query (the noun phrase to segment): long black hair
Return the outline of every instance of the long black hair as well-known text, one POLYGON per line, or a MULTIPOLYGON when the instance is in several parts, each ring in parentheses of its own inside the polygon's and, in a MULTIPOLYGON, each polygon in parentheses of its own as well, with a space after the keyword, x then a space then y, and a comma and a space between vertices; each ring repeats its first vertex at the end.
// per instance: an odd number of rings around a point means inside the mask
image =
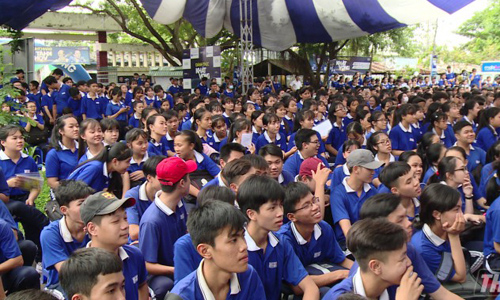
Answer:
POLYGON ((455 189, 449 186, 442 184, 438 183, 434 183, 429 185, 424 189, 420 198, 420 204, 421 204, 419 216, 420 220, 414 225, 418 228, 420 228, 425 224, 429 225, 429 226, 434 224, 435 220, 433 213, 435 210, 441 213, 452 210, 457 204, 461 197, 460 193, 455 189))
POLYGON ((59 131, 64 129, 66 125, 66 120, 70 118, 72 118, 76 120, 76 117, 72 115, 64 115, 58 118, 57 118, 56 122, 52 131, 50 142, 50 147, 55 149, 58 151, 62 150, 60 143, 61 142, 62 144, 62 137, 59 131))

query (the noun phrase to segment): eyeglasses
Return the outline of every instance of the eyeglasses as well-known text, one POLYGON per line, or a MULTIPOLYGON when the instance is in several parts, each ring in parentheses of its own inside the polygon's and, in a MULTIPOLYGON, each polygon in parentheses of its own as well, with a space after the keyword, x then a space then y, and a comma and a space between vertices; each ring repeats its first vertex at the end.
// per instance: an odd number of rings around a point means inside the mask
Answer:
POLYGON ((304 205, 304 206, 300 208, 295 210, 295 212, 297 212, 301 210, 311 209, 315 203, 316 204, 319 203, 320 200, 319 197, 313 197, 312 201, 308 202, 305 204, 304 205))
POLYGON ((319 142, 319 140, 315 140, 317 141, 309 141, 309 143, 318 144, 319 142))
POLYGON ((378 142, 377 144, 388 144, 386 145, 390 144, 390 139, 386 139, 388 140, 383 140, 378 142))
POLYGON ((460 171, 467 172, 468 170, 466 166, 462 166, 464 167, 453 170, 456 172, 456 171, 460 171))

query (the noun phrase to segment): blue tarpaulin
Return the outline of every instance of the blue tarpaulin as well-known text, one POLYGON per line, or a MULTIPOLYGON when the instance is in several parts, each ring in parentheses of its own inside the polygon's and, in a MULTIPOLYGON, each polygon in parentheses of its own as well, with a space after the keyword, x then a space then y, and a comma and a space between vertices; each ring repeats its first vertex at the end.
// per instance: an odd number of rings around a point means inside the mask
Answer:
POLYGON ((7 25, 18 30, 25 28, 31 22, 42 15, 49 10, 58 10, 68 5, 73 0, 0 0, 0 25, 7 25))

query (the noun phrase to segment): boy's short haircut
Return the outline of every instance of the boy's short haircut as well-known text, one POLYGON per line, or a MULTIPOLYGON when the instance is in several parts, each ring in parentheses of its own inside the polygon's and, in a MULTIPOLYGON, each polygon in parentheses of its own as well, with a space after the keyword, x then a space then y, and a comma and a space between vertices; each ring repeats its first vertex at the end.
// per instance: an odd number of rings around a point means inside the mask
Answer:
POLYGON ((63 74, 63 70, 59 69, 61 68, 57 68, 52 71, 52 75, 56 75, 63 76, 64 72, 63 74))
POLYGON ((67 83, 68 81, 72 81, 72 78, 70 77, 65 77, 62 81, 63 83, 67 83))
POLYGON ((55 83, 57 83, 57 79, 53 76, 48 76, 42 81, 48 86, 49 86, 55 83))
POLYGON ((87 85, 87 82, 85 80, 81 80, 77 82, 76 85, 77 88, 81 86, 83 86, 87 85))
POLYGON ((282 161, 284 161, 284 157, 283 152, 280 147, 276 145, 271 143, 266 145, 259 150, 259 156, 264 157, 268 155, 269 155, 281 158, 282 161))
POLYGON ((236 199, 236 195, 229 188, 222 186, 212 185, 202 189, 197 197, 198 206, 210 200, 218 200, 229 204, 234 205, 236 199))
POLYGON ((28 299, 45 300, 57 300, 59 299, 48 292, 42 290, 36 289, 27 289, 29 290, 24 290, 13 293, 9 295, 6 299, 7 300, 24 300, 28 299))
POLYGON ((229 227, 230 231, 230 236, 237 234, 244 229, 245 224, 247 221, 243 213, 240 211, 233 205, 217 200, 211 200, 205 202, 191 211, 187 223, 188 232, 190 233, 193 244, 195 248, 202 243, 215 247, 215 239, 225 228, 229 227))
POLYGON ((140 101, 134 101, 132 104, 133 109, 135 109, 138 104, 144 104, 144 102, 140 101))
POLYGON ((300 201, 303 198, 310 194, 311 192, 310 188, 305 184, 301 182, 294 182, 287 185, 285 189, 285 196, 283 204, 284 208, 284 214, 292 213, 296 213, 296 206, 300 201))
POLYGON ((453 125, 453 130, 455 134, 456 134, 460 133, 463 128, 469 126, 472 128, 474 127, 468 121, 464 120, 459 120, 461 121, 456 122, 454 126, 453 125))
POLYGON ((91 79, 87 81, 87 86, 89 87, 94 84, 97 84, 97 81, 93 79, 91 79))
POLYGON ((241 211, 245 213, 249 209, 259 212, 261 206, 269 202, 275 202, 282 203, 285 197, 285 192, 281 185, 275 180, 268 176, 258 175, 252 175, 239 186, 237 196, 237 201, 240 207, 241 211))
POLYGON ((116 119, 106 118, 105 118, 100 121, 100 124, 103 132, 104 132, 108 130, 112 130, 115 129, 119 130, 120 129, 120 125, 118 121, 116 119))
POLYGON ((397 180, 402 176, 406 175, 411 171, 411 167, 406 162, 400 161, 396 161, 390 163, 383 168, 379 176, 379 180, 388 188, 397 187, 397 180))
POLYGON ((122 262, 119 256, 104 249, 91 247, 92 248, 84 248, 76 250, 62 266, 59 273, 60 284, 66 293, 69 299, 76 294, 81 294, 89 297, 91 293, 92 288, 97 284, 99 275, 105 275, 122 272, 122 262))
POLYGON ((387 252, 395 251, 400 249, 407 243, 407 235, 401 226, 390 222, 383 218, 379 218, 375 219, 365 219, 355 222, 347 234, 347 248, 351 251, 359 265, 361 271, 367 271, 368 267, 368 262, 372 259, 376 259, 380 261, 385 262, 387 258, 387 252))
POLYGON ((38 88, 40 84, 39 83, 39 82, 35 80, 31 80, 33 81, 30 81, 30 84, 34 86, 36 88, 38 88))
POLYGON ((298 150, 302 150, 303 148, 303 143, 309 143, 311 139, 313 136, 317 135, 317 132, 315 131, 316 130, 303 128, 304 129, 300 129, 295 136, 294 141, 295 139, 295 144, 298 150))
POLYGON ((178 112, 174 110, 170 110, 170 109, 166 111, 161 114, 165 117, 166 121, 168 121, 173 118, 178 118, 178 112))
POLYGON ((148 141, 148 135, 145 131, 138 128, 134 128, 132 129, 126 133, 125 138, 126 143, 130 144, 134 141, 138 139, 139 137, 143 137, 147 143, 148 141))
POLYGON ((212 112, 216 110, 216 108, 220 108, 221 112, 222 111, 224 110, 222 104, 217 101, 218 100, 215 100, 211 101, 207 106, 209 107, 207 107, 210 112, 212 112))
POLYGON ((393 212, 394 212, 401 202, 400 196, 390 193, 380 193, 368 198, 363 204, 360 210, 360 219, 366 219, 368 218, 372 219, 381 218, 385 218, 389 216, 393 212))
POLYGON ((182 103, 177 103, 176 105, 175 103, 173 110, 177 111, 175 112, 183 111, 187 110, 186 104, 182 103))
POLYGON ((81 93, 80 92, 78 89, 79 88, 74 87, 72 87, 69 89, 69 93, 70 97, 74 98, 81 93))
POLYGON ((142 168, 145 178, 149 175, 156 177, 156 170, 157 166, 162 160, 167 158, 167 156, 161 155, 156 155, 148 158, 145 162, 142 168))
POLYGON ((228 183, 229 184, 235 183, 240 177, 248 173, 252 167, 251 163, 247 160, 239 159, 241 160, 234 160, 230 162, 225 165, 222 171, 222 176, 228 183))
POLYGON ((232 103, 235 104, 236 100, 230 97, 225 97, 221 99, 221 104, 224 105, 228 103, 232 103))
POLYGON ((220 152, 220 157, 218 158, 222 159, 226 163, 230 156, 232 151, 239 152, 245 154, 246 150, 247 149, 240 144, 238 143, 228 143, 221 147, 220 152))
POLYGON ((55 198, 57 202, 60 206, 69 206, 70 202, 80 199, 84 199, 91 195, 95 193, 94 189, 89 186, 84 182, 80 180, 62 180, 59 185, 54 191, 55 198))
POLYGON ((269 167, 267 163, 263 157, 255 154, 248 154, 250 155, 246 155, 241 159, 247 160, 251 163, 252 167, 256 169, 257 170, 265 170, 267 171, 269 167))
POLYGON ((263 125, 266 126, 272 122, 279 122, 280 120, 278 116, 274 113, 266 113, 263 118, 262 121, 263 121, 263 125))
POLYGON ((161 91, 163 91, 163 89, 161 85, 155 85, 153 88, 153 90, 155 94, 161 91))

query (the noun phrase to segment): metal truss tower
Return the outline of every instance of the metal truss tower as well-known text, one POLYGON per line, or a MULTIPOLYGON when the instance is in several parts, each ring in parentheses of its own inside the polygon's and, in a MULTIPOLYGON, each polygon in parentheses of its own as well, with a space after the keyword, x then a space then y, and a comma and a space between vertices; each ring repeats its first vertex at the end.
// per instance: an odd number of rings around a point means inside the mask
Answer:
POLYGON ((245 96, 249 88, 249 86, 253 84, 253 40, 252 17, 252 0, 239 0, 240 8, 240 74, 241 74, 240 78, 242 83, 242 94, 245 96))

